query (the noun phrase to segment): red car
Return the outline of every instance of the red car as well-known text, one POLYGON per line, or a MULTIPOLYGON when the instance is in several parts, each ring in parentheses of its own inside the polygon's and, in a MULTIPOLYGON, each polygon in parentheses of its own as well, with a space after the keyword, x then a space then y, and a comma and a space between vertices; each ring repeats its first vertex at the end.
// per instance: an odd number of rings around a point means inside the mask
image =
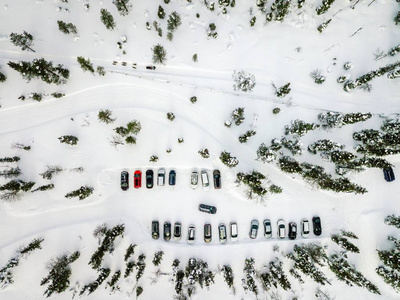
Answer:
POLYGON ((139 170, 138 170, 134 172, 134 188, 139 188, 141 187, 142 177, 142 172, 139 170))

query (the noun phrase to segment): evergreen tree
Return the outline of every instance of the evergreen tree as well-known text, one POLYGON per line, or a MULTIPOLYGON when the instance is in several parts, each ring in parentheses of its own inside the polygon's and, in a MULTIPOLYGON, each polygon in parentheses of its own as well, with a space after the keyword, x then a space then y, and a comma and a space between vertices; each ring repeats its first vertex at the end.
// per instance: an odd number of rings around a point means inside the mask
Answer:
POLYGON ((165 13, 165 12, 162 6, 160 5, 159 4, 158 11, 158 16, 160 19, 164 19, 166 14, 165 13))
POLYGON ((267 290, 271 290, 272 287, 278 288, 278 283, 284 290, 288 290, 291 289, 291 284, 288 279, 282 268, 283 264, 278 258, 274 258, 276 259, 272 261, 269 264, 269 271, 267 272, 261 273, 260 277, 264 287, 267 290))
POLYGON ((107 29, 111 30, 115 29, 116 24, 113 17, 110 12, 109 12, 105 9, 101 9, 100 13, 101 13, 100 19, 107 29))
POLYGON ((146 265, 145 261, 146 257, 144 254, 140 254, 142 255, 139 255, 138 260, 136 264, 136 282, 138 282, 140 278, 141 278, 144 273, 144 272, 146 265))
POLYGON ((15 46, 20 47, 24 52, 25 50, 35 52, 31 47, 33 46, 33 36, 25 31, 21 34, 13 33, 10 34, 10 40, 15 46))
POLYGON ((320 125, 319 124, 311 123, 307 123, 304 121, 297 119, 293 121, 292 120, 290 125, 286 125, 284 128, 285 132, 285 135, 291 134, 294 135, 302 136, 309 132, 309 131, 314 130, 320 127, 320 125))
POLYGON ((13 157, 8 157, 0 158, 0 163, 8 162, 9 163, 14 162, 18 162, 20 159, 20 157, 15 156, 13 157))
POLYGON ((394 226, 399 229, 400 229, 400 216, 397 216, 393 214, 388 216, 384 219, 385 224, 389 225, 394 226))
POLYGON ((153 261, 152 261, 154 265, 155 266, 159 266, 163 258, 164 252, 162 251, 157 251, 154 255, 153 261))
POLYGON ((5 82, 7 78, 5 74, 1 72, 0 73, 0 82, 5 82))
POLYGON ((118 11, 121 16, 125 16, 128 15, 132 7, 132 5, 128 2, 131 0, 113 0, 113 3, 116 7, 118 11))
POLYGON ((77 145, 77 144, 79 140, 77 137, 69 135, 64 135, 66 136, 62 136, 58 138, 60 142, 61 143, 65 143, 71 145, 77 145))
POLYGON ((45 82, 49 84, 54 83, 58 85, 61 84, 65 84, 69 76, 69 70, 62 67, 64 66, 60 64, 53 66, 53 63, 47 61, 43 58, 39 59, 35 59, 31 62, 27 61, 12 62, 8 62, 8 65, 13 69, 20 73, 24 79, 25 79, 29 82, 34 78, 39 78, 45 82))
POLYGON ((250 137, 255 135, 256 133, 257 132, 253 130, 249 130, 244 133, 244 134, 239 136, 239 138, 238 138, 240 143, 246 143, 250 137))
POLYGON ((98 118, 100 122, 103 122, 107 124, 113 123, 116 119, 114 118, 112 118, 112 111, 107 109, 103 110, 100 110, 98 114, 98 118))
POLYGON ((15 167, 17 168, 10 168, 4 171, 0 171, 0 176, 5 178, 6 179, 18 177, 21 173, 21 171, 19 167, 15 167))
POLYGON ((167 115, 168 120, 173 121, 175 119, 175 115, 171 112, 168 112, 167 115))
POLYGON ((199 150, 198 152, 200 155, 201 156, 204 158, 209 158, 210 156, 209 150, 206 148, 199 150))
POLYGON ((265 175, 255 170, 252 171, 248 173, 243 173, 241 172, 237 173, 237 182, 242 183, 249 187, 249 197, 251 198, 253 194, 254 194, 261 197, 265 196, 267 194, 267 190, 262 186, 263 181, 266 179, 265 175))
POLYGON ((239 162, 236 157, 231 156, 231 153, 226 151, 222 151, 220 155, 220 158, 221 162, 230 168, 237 166, 239 163, 239 162))
POLYGON ((275 0, 275 1, 271 6, 271 12, 266 15, 266 21, 268 22, 274 20, 279 21, 283 21, 284 17, 289 13, 289 9, 291 1, 289 0, 275 0))
POLYGON ((221 270, 222 273, 225 281, 227 284, 229 288, 234 288, 234 276, 232 268, 228 265, 224 265, 221 270))
POLYGON ((45 172, 38 174, 41 175, 43 179, 48 179, 48 180, 52 179, 54 175, 61 173, 64 170, 60 167, 62 166, 54 165, 56 166, 47 166, 47 168, 45 172))
POLYGON ((158 156, 154 155, 152 155, 149 160, 149 162, 157 162, 159 160, 158 156))
POLYGON ((395 24, 396 25, 400 25, 400 11, 399 11, 394 18, 394 20, 393 20, 395 24))
POLYGON ((89 284, 84 286, 80 293, 80 295, 84 294, 87 290, 87 294, 91 294, 92 293, 107 279, 111 272, 111 270, 107 268, 102 268, 100 269, 99 270, 99 274, 97 278, 94 282, 90 283, 89 284))
POLYGON ((336 0, 323 0, 321 6, 317 7, 316 10, 317 14, 320 15, 326 13, 330 7, 334 2, 336 0))
POLYGON ((169 32, 173 32, 177 30, 178 27, 182 24, 181 22, 181 18, 179 14, 175 11, 168 16, 167 24, 167 28, 169 32))
POLYGON ((339 234, 332 234, 331 237, 332 241, 339 245, 340 246, 346 251, 349 251, 355 253, 360 253, 359 248, 352 243, 345 237, 339 234))
POLYGON ((262 143, 257 150, 257 160, 264 162, 268 162, 268 163, 273 161, 277 158, 277 154, 275 150, 265 145, 267 144, 263 143, 262 143))
POLYGON ((66 194, 65 197, 68 198, 78 197, 80 201, 90 196, 93 192, 93 187, 88 186, 84 185, 86 186, 82 186, 78 189, 66 194))
POLYGON ((167 60, 166 55, 167 57, 167 53, 163 46, 160 44, 156 44, 158 45, 153 46, 151 50, 153 51, 152 61, 156 64, 161 64, 165 65, 165 64, 167 60))
POLYGON ((116 285, 118 282, 121 276, 121 271, 119 270, 117 270, 113 275, 111 278, 111 279, 107 284, 111 289, 112 294, 115 291, 120 290, 119 286, 116 285))
POLYGON ((233 88, 235 91, 250 92, 253 90, 256 84, 256 80, 254 75, 246 72, 242 70, 238 72, 235 69, 232 77, 235 83, 234 82, 233 88))
POLYGON ((69 33, 77 34, 77 29, 75 25, 71 23, 67 23, 63 21, 59 20, 57 21, 59 30, 65 34, 71 34, 69 33))
POLYGON ((243 269, 244 277, 243 279, 242 277, 242 286, 245 292, 249 291, 255 294, 256 298, 258 294, 258 288, 256 284, 255 279, 256 272, 254 266, 255 262, 253 258, 246 258, 245 261, 245 265, 243 269))
POLYGON ((135 244, 130 244, 127 249, 124 257, 124 261, 126 261, 133 255, 135 250, 134 250, 137 245, 135 244))
POLYGON ((243 107, 239 107, 234 110, 233 110, 231 114, 231 118, 237 126, 241 125, 244 121, 245 120, 244 113, 245 108, 243 107))
POLYGON ((45 191, 50 190, 54 188, 54 184, 46 184, 48 185, 44 185, 40 186, 37 188, 33 190, 32 191, 32 192, 41 191, 45 191))
POLYGON ((88 71, 92 73, 94 76, 95 69, 94 71, 93 65, 88 57, 86 60, 84 57, 80 56, 76 58, 81 67, 83 71, 88 71))

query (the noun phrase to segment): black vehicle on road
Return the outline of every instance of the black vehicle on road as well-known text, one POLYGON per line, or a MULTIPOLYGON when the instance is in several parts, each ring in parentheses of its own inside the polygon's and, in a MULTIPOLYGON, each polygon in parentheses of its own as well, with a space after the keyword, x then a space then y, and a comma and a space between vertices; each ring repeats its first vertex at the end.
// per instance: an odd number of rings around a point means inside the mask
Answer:
POLYGON ((214 206, 212 206, 204 204, 200 204, 199 207, 199 211, 211 214, 215 214, 217 212, 217 208, 214 206))
POLYGON ((320 236, 322 232, 322 228, 321 221, 320 217, 316 216, 315 215, 312 219, 313 227, 313 231, 316 236, 320 236))
POLYGON ((129 188, 129 175, 127 171, 122 171, 121 174, 121 178, 120 182, 121 188, 124 192, 125 191, 129 188))
POLYGON ((146 187, 150 189, 151 188, 153 188, 154 182, 154 172, 151 170, 147 170, 146 173, 146 187))
POLYGON ((154 239, 158 239, 159 237, 159 222, 157 221, 152 221, 152 238, 154 239))

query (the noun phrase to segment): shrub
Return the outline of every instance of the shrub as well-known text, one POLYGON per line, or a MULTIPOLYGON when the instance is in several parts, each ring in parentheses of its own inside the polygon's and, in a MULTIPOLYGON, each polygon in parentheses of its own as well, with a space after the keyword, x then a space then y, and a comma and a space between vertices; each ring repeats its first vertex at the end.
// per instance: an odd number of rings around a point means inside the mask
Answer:
POLYGON ((242 70, 238 72, 235 70, 232 76, 235 83, 234 83, 233 87, 235 91, 250 92, 253 90, 256 84, 255 76, 242 70))
POLYGON ((113 123, 116 119, 114 118, 112 118, 112 111, 107 109, 103 110, 100 110, 98 114, 98 118, 100 122, 103 122, 107 124, 113 123))
POLYGON ((94 188, 89 186, 85 186, 87 185, 83 186, 82 186, 78 189, 66 194, 65 197, 68 198, 78 197, 80 201, 90 196, 93 192, 94 188))
POLYGON ((231 156, 231 153, 230 153, 226 151, 222 151, 220 155, 220 158, 221 162, 230 168, 237 166, 239 163, 239 162, 236 157, 231 156))

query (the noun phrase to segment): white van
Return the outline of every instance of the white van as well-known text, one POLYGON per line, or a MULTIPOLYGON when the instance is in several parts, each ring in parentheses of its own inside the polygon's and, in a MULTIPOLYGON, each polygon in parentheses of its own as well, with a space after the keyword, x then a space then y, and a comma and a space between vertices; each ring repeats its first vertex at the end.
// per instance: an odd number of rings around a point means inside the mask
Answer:
POLYGON ((231 222, 230 225, 230 231, 231 241, 237 241, 238 239, 238 230, 237 223, 235 222, 231 222))
POLYGON ((202 182, 203 190, 208 190, 209 188, 209 179, 208 174, 206 170, 202 170, 201 173, 201 178, 202 182))
POLYGON ((160 186, 164 186, 165 182, 165 171, 164 169, 160 169, 158 172, 158 176, 157 185, 160 186))

